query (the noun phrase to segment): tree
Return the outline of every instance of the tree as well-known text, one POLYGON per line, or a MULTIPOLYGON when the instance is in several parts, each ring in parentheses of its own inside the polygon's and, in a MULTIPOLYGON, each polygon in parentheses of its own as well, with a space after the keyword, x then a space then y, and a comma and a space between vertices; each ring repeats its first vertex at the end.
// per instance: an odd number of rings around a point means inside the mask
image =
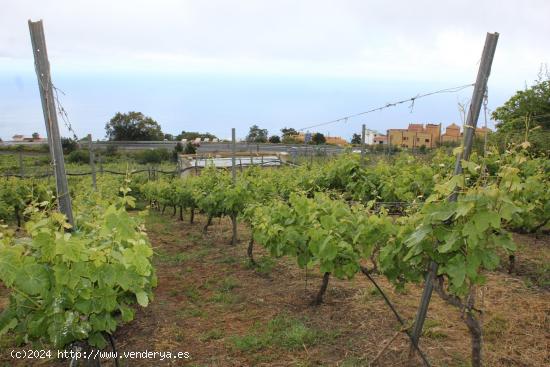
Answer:
POLYGON ((156 121, 150 117, 145 116, 140 112, 134 112, 133 111, 126 113, 117 113, 105 126, 106 136, 109 140, 120 141, 154 141, 163 140, 164 136, 161 130, 161 126, 156 121))
POLYGON ((288 128, 284 127, 286 128, 281 129, 281 132, 283 136, 283 138, 289 136, 293 136, 298 135, 298 132, 293 128, 288 128))
POLYGON ((62 149, 65 154, 69 154, 74 151, 78 148, 78 144, 74 139, 70 138, 62 137, 61 140, 62 149))
POLYGON ((529 141, 533 151, 548 154, 548 142, 550 139, 550 75, 547 75, 543 78, 541 74, 532 86, 522 91, 519 91, 501 106, 496 109, 492 114, 492 119, 496 121, 497 132, 491 136, 491 140, 502 148, 506 148, 506 143, 521 143, 525 141, 529 141))
POLYGON ((354 133, 351 140, 351 144, 361 144, 362 142, 362 138, 360 134, 358 134, 354 133))
POLYGON ((278 144, 281 143, 281 139, 278 135, 274 135, 270 137, 269 138, 269 142, 274 144, 278 144))
POLYGON ((184 147, 182 143, 178 141, 172 152, 172 160, 177 163, 179 154, 183 152, 184 151, 184 147))
POLYGON ((39 139, 40 137, 39 133, 35 132, 32 134, 33 141, 34 140, 39 139))
POLYGON ((298 142, 297 137, 300 134, 293 128, 288 128, 284 127, 286 128, 281 129, 282 137, 282 142, 286 144, 291 144, 296 143, 298 142))
POLYGON ((164 140, 171 141, 175 140, 174 139, 174 135, 170 134, 166 133, 168 134, 164 134, 164 140))
POLYGON ((196 148, 191 142, 187 142, 187 143, 183 152, 183 154, 196 154, 196 148))
POLYGON ((267 129, 261 129, 256 125, 252 125, 250 128, 249 133, 246 138, 247 143, 248 142, 255 143, 266 143, 267 141, 268 133, 267 129))
POLYGON ((324 135, 321 133, 314 133, 312 137, 312 143, 317 145, 326 143, 326 139, 324 135))

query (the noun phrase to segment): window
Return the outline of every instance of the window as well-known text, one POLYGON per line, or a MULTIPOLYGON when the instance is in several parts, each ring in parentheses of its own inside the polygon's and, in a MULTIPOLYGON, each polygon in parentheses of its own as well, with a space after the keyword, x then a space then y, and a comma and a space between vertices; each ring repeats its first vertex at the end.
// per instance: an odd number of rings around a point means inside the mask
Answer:
POLYGON ((406 140, 408 140, 408 137, 403 137, 404 142, 406 140))
POLYGON ((428 143, 431 141, 429 139, 425 139, 425 142, 428 143))

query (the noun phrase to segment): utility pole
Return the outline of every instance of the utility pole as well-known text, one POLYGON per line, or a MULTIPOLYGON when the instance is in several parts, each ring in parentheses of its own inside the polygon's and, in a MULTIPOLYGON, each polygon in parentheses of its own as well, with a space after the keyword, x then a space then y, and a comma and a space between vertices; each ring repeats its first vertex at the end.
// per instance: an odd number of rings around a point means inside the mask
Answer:
POLYGON ((96 180, 95 159, 94 155, 92 139, 92 135, 88 133, 88 140, 89 156, 89 160, 91 169, 92 181, 92 185, 95 191, 96 190, 97 190, 96 180))
POLYGON ((50 65, 48 59, 43 24, 42 20, 36 22, 28 21, 38 82, 49 146, 56 179, 56 188, 60 211, 66 216, 69 223, 74 227, 74 222, 72 210, 71 201, 65 169, 64 160, 57 117, 50 72, 50 65))
POLYGON ((365 162, 365 150, 366 132, 366 125, 364 124, 362 125, 361 150, 361 166, 363 166, 364 168, 365 162))
MULTIPOLYGON (((462 173, 461 161, 469 159, 472 147, 473 139, 485 93, 498 40, 499 34, 495 33, 487 33, 484 47, 470 106, 467 117, 465 128, 463 144, 463 150, 457 156, 453 175, 458 175, 462 173)), ((438 264, 433 261, 430 264, 423 291, 412 334, 412 342, 417 346, 419 340, 427 313, 433 289, 433 285, 437 274, 438 264)), ((456 191, 449 199, 449 201, 456 201, 458 194, 456 191)))

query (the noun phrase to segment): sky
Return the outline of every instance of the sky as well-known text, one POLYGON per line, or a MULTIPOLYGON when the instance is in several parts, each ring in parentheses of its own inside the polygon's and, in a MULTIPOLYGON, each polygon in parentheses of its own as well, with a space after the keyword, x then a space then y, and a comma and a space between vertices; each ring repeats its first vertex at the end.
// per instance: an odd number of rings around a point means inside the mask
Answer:
MULTIPOLYGON (((45 133, 27 21, 43 19, 53 82, 63 93, 60 100, 78 137, 91 133, 95 139, 104 139, 105 125, 116 112, 140 111, 158 121, 164 132, 176 134, 182 131, 208 131, 222 138, 228 138, 232 127, 236 128, 238 137, 244 137, 253 123, 268 129, 270 134, 279 134, 282 127, 301 128, 336 119, 431 91, 474 83, 486 33, 498 31, 500 35, 489 83, 488 111, 494 110, 517 91, 533 83, 542 65, 550 60, 550 21, 550 2, 546 0, 507 1, 452 1, 288 0, 269 1, 257 0, 155 0, 0 0, 0 138, 8 140, 15 134, 45 133)), ((366 124, 367 128, 383 132, 390 128, 404 128, 410 123, 440 123, 444 126, 463 122, 459 106, 468 104, 473 88, 468 88, 458 93, 448 93, 417 100, 413 106, 407 104, 313 129, 325 134, 349 138, 366 124)), ((62 135, 69 136, 67 129, 60 120, 62 135)))

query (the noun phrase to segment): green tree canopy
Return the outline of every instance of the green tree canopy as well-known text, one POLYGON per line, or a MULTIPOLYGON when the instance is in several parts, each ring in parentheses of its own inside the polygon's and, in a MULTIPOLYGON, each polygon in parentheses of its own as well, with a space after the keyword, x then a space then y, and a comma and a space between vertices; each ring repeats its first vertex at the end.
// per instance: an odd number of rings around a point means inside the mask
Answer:
POLYGON ((272 143, 277 144, 281 143, 281 139, 278 135, 274 135, 270 137, 269 138, 269 142, 272 143))
POLYGON ((546 130, 550 130, 550 79, 545 80, 539 80, 532 86, 522 91, 519 91, 501 106, 493 112, 492 117, 494 120, 498 121, 497 126, 498 131, 506 132, 511 131, 525 131, 525 127, 526 119, 529 119, 531 128, 538 126, 546 130))
POLYGON ((150 117, 145 116, 140 112, 131 111, 127 113, 117 113, 105 126, 106 136, 109 140, 120 141, 148 141, 163 140, 164 136, 161 130, 161 126, 156 121, 150 117))
POLYGON ((280 130, 282 134, 282 142, 286 144, 291 144, 296 143, 298 142, 296 138, 299 134, 294 128, 288 128, 286 127, 280 130))
POLYGON ((324 135, 321 133, 314 133, 312 137, 312 143, 317 145, 326 143, 326 139, 324 135))
POLYGON ((550 137, 550 76, 546 75, 546 78, 539 77, 532 86, 521 91, 517 91, 510 99, 492 113, 492 119, 496 121, 497 132, 491 139, 502 147, 509 143, 520 143, 527 140, 531 143, 532 150, 536 152, 548 154, 550 137))
POLYGON ((261 129, 256 125, 252 125, 250 128, 249 133, 246 138, 247 143, 248 142, 259 143, 266 143, 268 138, 268 130, 266 129, 261 129))
POLYGON ((362 135, 354 133, 351 140, 351 144, 361 144, 362 141, 361 136, 362 135))
POLYGON ((294 128, 288 128, 284 127, 286 128, 281 129, 281 131, 283 138, 290 136, 294 136, 299 134, 298 133, 294 128))

